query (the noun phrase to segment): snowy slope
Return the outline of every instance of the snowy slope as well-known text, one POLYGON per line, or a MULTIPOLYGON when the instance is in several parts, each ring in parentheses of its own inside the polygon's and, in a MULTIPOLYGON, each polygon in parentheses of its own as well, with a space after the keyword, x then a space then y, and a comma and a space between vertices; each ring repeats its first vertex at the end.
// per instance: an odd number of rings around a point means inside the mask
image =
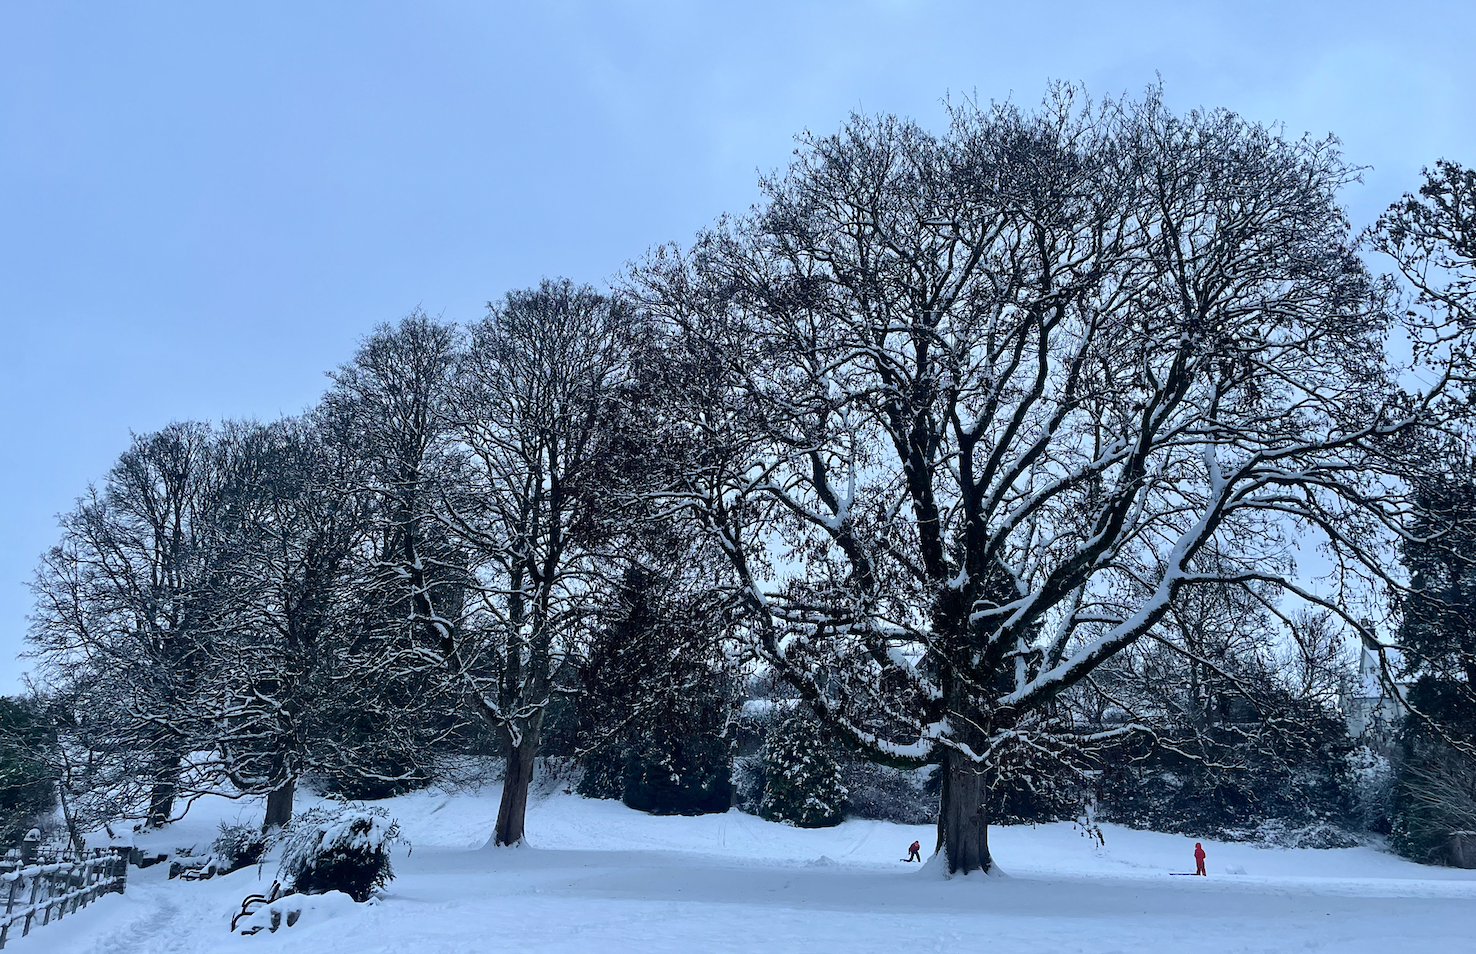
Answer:
MULTIPOLYGON (((129 891, 14 943, 10 950, 51 954, 246 951, 323 952, 663 952, 792 951, 814 954, 977 948, 999 952, 1226 951, 1326 950, 1343 952, 1464 951, 1476 936, 1476 873, 1421 867, 1372 849, 1292 850, 1206 842, 1211 878, 1171 877, 1169 872, 1192 870, 1192 840, 1107 826, 1105 847, 1095 847, 1069 824, 994 829, 990 840, 1007 877, 942 879, 932 870, 898 861, 913 838, 930 845, 931 829, 859 820, 816 832, 788 828, 735 812, 694 818, 657 818, 630 811, 617 803, 555 793, 529 807, 530 847, 484 849, 497 806, 495 787, 478 794, 415 793, 383 803, 400 821, 414 848, 396 861, 398 877, 374 903, 310 909, 296 926, 273 935, 231 936, 226 927, 242 897, 271 883, 271 865, 200 883, 168 882, 162 866, 131 872, 129 891)), ((163 849, 209 843, 219 820, 260 819, 260 804, 220 800, 199 803, 185 820, 143 842, 163 849)))

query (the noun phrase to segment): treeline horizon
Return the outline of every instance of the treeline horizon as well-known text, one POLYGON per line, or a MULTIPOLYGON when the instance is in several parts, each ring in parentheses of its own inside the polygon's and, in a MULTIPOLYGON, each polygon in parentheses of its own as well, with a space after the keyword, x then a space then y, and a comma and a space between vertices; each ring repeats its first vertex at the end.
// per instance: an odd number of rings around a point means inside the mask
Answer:
MULTIPOLYGON (((389 792, 430 779, 436 753, 482 747, 505 760, 496 845, 520 842, 535 759, 555 737, 609 793, 648 805, 722 810, 733 801, 731 731, 747 679, 769 677, 804 708, 773 751, 823 747, 898 772, 935 766, 939 843, 952 873, 991 869, 990 820, 1055 810, 1084 789, 1146 819, 1193 808, 1195 791, 1146 794, 1145 766, 1221 791, 1198 809, 1232 822, 1275 800, 1283 816, 1350 824, 1359 813, 1336 709, 1352 637, 1378 656, 1385 688, 1410 682, 1400 807, 1380 809, 1385 827, 1425 811, 1409 850, 1433 852, 1476 787, 1471 765, 1476 653, 1464 590, 1471 577, 1469 403, 1476 266, 1476 172, 1443 161, 1365 233, 1352 232, 1338 195, 1357 176, 1332 139, 1290 139, 1224 110, 1173 116, 1157 94, 1096 103, 1061 85, 1036 109, 956 104, 943 134, 894 116, 853 116, 837 135, 803 135, 791 168, 762 179, 759 205, 635 261, 609 292, 562 278, 506 294, 466 327, 414 313, 365 337, 313 409, 275 422, 176 423, 133 439, 114 467, 61 518, 61 542, 41 560, 30 634, 49 739, 42 761, 66 798, 69 826, 129 817, 166 825, 181 801, 224 782, 267 799, 265 827, 287 824, 300 779, 332 778, 344 793, 389 792), (1337 571, 1325 595, 1298 582, 1292 558, 1306 541, 1322 546, 1337 571), (1396 366, 1384 344, 1396 332, 1416 343, 1410 363, 1396 366), (1364 253, 1383 256, 1399 277, 1371 272, 1364 253), (1311 783, 1294 781, 1294 763, 1319 766, 1311 783)), ((838 806, 835 779, 783 780, 768 766, 775 793, 813 785, 838 806)))

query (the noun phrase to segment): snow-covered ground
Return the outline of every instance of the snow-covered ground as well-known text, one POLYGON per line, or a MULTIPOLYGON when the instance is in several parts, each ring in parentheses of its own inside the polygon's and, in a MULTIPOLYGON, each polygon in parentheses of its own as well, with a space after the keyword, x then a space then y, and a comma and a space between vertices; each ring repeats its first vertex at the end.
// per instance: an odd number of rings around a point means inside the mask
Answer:
MULTIPOLYGON (((475 794, 414 793, 382 803, 399 821, 414 847, 396 857, 397 878, 370 904, 321 904, 309 909, 295 926, 246 938, 227 931, 244 895, 265 890, 274 877, 273 863, 204 882, 167 881, 165 866, 131 870, 128 890, 6 946, 24 954, 131 954, 135 952, 393 952, 401 954, 468 952, 802 952, 806 954, 984 950, 1004 954, 1196 951, 1456 952, 1476 949, 1476 873, 1418 866, 1371 848, 1308 850, 1207 843, 1209 879, 1169 875, 1193 870, 1192 839, 1105 826, 1106 847, 1096 846, 1070 824, 992 829, 991 846, 1006 876, 942 879, 934 867, 900 862, 913 838, 931 845, 932 829, 857 820, 826 830, 798 830, 737 813, 690 818, 645 816, 614 803, 554 792, 530 806, 528 848, 485 849, 497 809, 496 786, 475 794)), ((198 803, 185 820, 140 842, 157 850, 209 844, 220 820, 259 821, 260 803, 219 799, 198 803)))

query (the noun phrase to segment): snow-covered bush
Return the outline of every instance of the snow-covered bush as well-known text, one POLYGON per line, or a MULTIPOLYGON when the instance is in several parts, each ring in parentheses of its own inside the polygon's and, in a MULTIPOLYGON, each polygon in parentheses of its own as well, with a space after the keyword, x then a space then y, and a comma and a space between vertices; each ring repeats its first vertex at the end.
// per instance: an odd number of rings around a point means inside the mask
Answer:
POLYGON ((1361 839, 1342 828, 1326 822, 1316 822, 1304 825, 1292 825, 1280 820, 1271 820, 1258 826, 1245 840, 1272 847, 1325 849, 1355 847, 1361 844, 1361 839))
POLYGON ((810 717, 796 713, 785 718, 770 735, 763 748, 762 757, 765 778, 764 795, 759 807, 759 815, 770 820, 787 822, 799 827, 813 828, 833 826, 842 822, 847 790, 842 781, 840 764, 834 754, 825 747, 818 727, 810 717))
POLYGON ((394 877, 389 851, 395 844, 405 844, 398 823, 380 808, 350 805, 316 808, 300 813, 276 839, 281 846, 280 874, 293 890, 307 894, 341 891, 361 902, 394 877))
POLYGON ((259 907, 236 923, 236 928, 243 934, 264 931, 274 933, 285 925, 290 927, 303 922, 314 924, 350 914, 357 909, 354 900, 342 892, 330 891, 310 898, 297 894, 289 894, 259 907))
POLYGON ((228 825, 223 821, 220 825, 220 833, 211 845, 211 852, 220 873, 228 873, 256 863, 260 860, 266 849, 266 836, 256 827, 242 824, 228 825))
POLYGON ((937 821, 938 799, 936 791, 926 791, 926 777, 932 773, 932 769, 908 771, 891 768, 853 756, 842 762, 842 781, 847 791, 846 812, 849 816, 887 821, 902 824, 931 824, 937 821))
MULTIPOLYGON (((840 765, 840 781, 846 792, 844 811, 846 816, 905 824, 931 824, 937 821, 938 795, 936 788, 927 791, 927 777, 934 772, 934 766, 916 770, 901 770, 878 764, 844 751, 831 749, 830 753, 840 765)), ((738 725, 740 752, 745 745, 751 753, 734 758, 732 779, 736 806, 748 814, 760 814, 767 782, 765 744, 777 734, 780 725, 792 715, 794 706, 749 705, 738 725)))

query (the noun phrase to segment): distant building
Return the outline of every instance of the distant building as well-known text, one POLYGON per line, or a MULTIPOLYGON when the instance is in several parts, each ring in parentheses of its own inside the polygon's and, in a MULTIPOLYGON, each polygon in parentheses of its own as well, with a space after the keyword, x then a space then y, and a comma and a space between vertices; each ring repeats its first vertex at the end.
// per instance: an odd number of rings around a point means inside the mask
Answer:
POLYGON ((1394 687, 1397 697, 1391 693, 1381 677, 1379 656, 1364 645, 1360 650, 1358 677, 1346 680, 1340 691, 1340 707, 1350 735, 1355 738, 1370 736, 1386 743, 1404 715, 1403 699, 1407 690, 1408 683, 1396 682, 1394 687))

